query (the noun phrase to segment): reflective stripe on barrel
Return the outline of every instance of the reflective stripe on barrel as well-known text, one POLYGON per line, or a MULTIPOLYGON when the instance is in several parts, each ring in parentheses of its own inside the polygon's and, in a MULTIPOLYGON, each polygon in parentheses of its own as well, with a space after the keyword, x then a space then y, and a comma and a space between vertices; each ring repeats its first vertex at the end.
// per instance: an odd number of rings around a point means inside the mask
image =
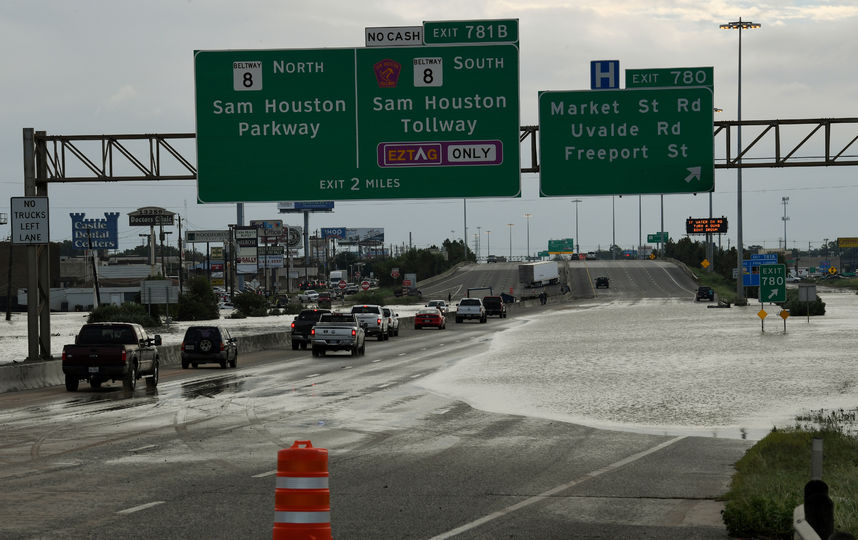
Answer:
POLYGON ((301 524, 320 523, 330 523, 330 512, 301 512, 279 511, 275 511, 274 523, 297 523, 301 524))
POLYGON ((276 477, 276 489, 329 489, 329 481, 328 477, 276 477))

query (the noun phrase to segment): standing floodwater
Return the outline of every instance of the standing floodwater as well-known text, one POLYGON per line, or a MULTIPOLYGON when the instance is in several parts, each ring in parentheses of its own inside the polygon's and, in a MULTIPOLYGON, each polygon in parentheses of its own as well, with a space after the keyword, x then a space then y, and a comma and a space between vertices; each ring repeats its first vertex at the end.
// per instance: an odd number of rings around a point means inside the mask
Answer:
POLYGON ((810 409, 858 406, 858 366, 852 354, 858 344, 858 297, 852 291, 823 293, 828 312, 824 317, 790 318, 784 335, 778 307, 768 304, 767 333, 761 333, 758 303, 743 308, 713 309, 686 299, 655 299, 632 302, 593 303, 562 311, 537 314, 519 327, 496 336, 488 353, 462 360, 450 369, 426 379, 423 384, 434 391, 464 400, 478 408, 500 412, 544 417, 602 427, 641 431, 759 438, 775 426, 792 425, 795 414, 810 409))

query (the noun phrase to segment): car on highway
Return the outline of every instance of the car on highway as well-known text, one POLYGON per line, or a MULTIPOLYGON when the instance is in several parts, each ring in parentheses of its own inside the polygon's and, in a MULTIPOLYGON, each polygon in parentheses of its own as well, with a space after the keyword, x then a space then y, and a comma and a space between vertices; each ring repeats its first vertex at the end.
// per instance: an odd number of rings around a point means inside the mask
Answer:
POLYGON ((355 314, 349 313, 330 312, 323 314, 311 331, 311 348, 313 357, 325 356, 326 352, 344 350, 349 351, 351 356, 365 355, 365 326, 360 322, 355 314))
POLYGON ((352 307, 351 313, 356 315, 359 323, 364 325, 367 336, 376 336, 377 340, 381 341, 389 339, 390 333, 388 322, 388 318, 384 315, 382 306, 365 304, 363 305, 356 305, 352 307))
POLYGON ((480 323, 486 323, 487 321, 486 310, 482 302, 479 298, 463 298, 457 306, 456 317, 456 322, 461 323, 467 319, 478 319, 480 323))
POLYGON ((186 369, 190 366, 197 368, 199 364, 210 363, 218 363, 223 370, 228 366, 235 368, 237 364, 237 339, 231 336, 227 328, 219 326, 191 326, 187 328, 180 347, 182 368, 186 369))
POLYGON ((587 252, 585 258, 587 260, 595 260, 597 259, 597 255, 596 252, 590 251, 591 252, 587 252))
POLYGON ((304 309, 293 320, 290 326, 290 338, 292 350, 297 350, 300 348, 306 350, 311 340, 311 331, 322 315, 332 312, 328 309, 304 309))
POLYGON ((445 300, 431 300, 425 304, 425 307, 435 307, 439 309, 446 317, 448 314, 449 307, 445 300))
POLYGON ((595 286, 597 289, 600 288, 609 288, 610 285, 609 278, 605 276, 600 276, 596 278, 595 282, 595 286))
POLYGON ((316 290, 310 289, 311 290, 306 290, 299 294, 298 293, 298 298, 299 302, 309 303, 310 302, 314 302, 318 301, 319 294, 316 290))
POLYGON ((711 287, 705 286, 699 286, 696 292, 695 301, 705 300, 710 301, 714 301, 715 297, 715 291, 711 287))
POLYGON ((360 287, 356 284, 348 284, 343 293, 347 295, 356 294, 360 292, 360 287))
POLYGON ((398 336, 400 323, 398 314, 388 307, 382 307, 383 314, 388 318, 388 324, 389 332, 391 336, 398 336))
POLYGON ((432 327, 440 329, 446 329, 446 315, 436 307, 422 308, 415 314, 414 323, 414 329, 417 330, 428 327, 432 327))
POLYGON ((486 311, 486 315, 490 316, 494 315, 503 318, 507 318, 507 311, 506 306, 501 296, 485 296, 482 300, 486 311))

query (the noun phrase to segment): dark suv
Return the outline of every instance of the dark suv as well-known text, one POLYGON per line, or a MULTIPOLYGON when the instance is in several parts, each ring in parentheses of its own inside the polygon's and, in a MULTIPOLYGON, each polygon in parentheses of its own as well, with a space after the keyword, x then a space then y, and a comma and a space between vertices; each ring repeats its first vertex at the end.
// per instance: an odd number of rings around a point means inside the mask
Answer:
POLYGON ((714 301, 715 295, 714 289, 706 286, 702 286, 697 289, 695 301, 699 301, 704 299, 710 301, 714 301))
POLYGON ((218 363, 224 369, 228 366, 235 368, 237 364, 237 343, 235 338, 231 337, 226 327, 212 326, 192 326, 187 329, 181 345, 181 364, 183 369, 187 369, 191 364, 194 368, 203 363, 218 363))
POLYGON ((483 303, 487 316, 497 315, 501 318, 506 318, 507 314, 506 306, 501 297, 499 296, 485 296, 483 299, 483 303))
POLYGON ((609 278, 605 276, 600 276, 596 278, 595 282, 595 286, 597 289, 600 288, 609 288, 609 278))

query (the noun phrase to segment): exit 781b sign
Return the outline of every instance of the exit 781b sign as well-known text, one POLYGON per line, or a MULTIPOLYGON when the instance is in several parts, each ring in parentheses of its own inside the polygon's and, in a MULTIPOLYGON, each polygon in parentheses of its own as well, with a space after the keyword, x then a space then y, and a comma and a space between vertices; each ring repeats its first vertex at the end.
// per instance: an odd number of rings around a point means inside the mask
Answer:
POLYGON ((202 51, 195 53, 195 71, 198 168, 198 198, 205 202, 276 201, 515 196, 520 192, 519 124, 519 56, 516 44, 487 44, 481 45, 302 50, 202 51))
POLYGON ((583 91, 543 92, 539 94, 540 151, 540 184, 542 195, 549 196, 686 193, 712 191, 714 184, 714 147, 712 90, 703 87, 583 91))

